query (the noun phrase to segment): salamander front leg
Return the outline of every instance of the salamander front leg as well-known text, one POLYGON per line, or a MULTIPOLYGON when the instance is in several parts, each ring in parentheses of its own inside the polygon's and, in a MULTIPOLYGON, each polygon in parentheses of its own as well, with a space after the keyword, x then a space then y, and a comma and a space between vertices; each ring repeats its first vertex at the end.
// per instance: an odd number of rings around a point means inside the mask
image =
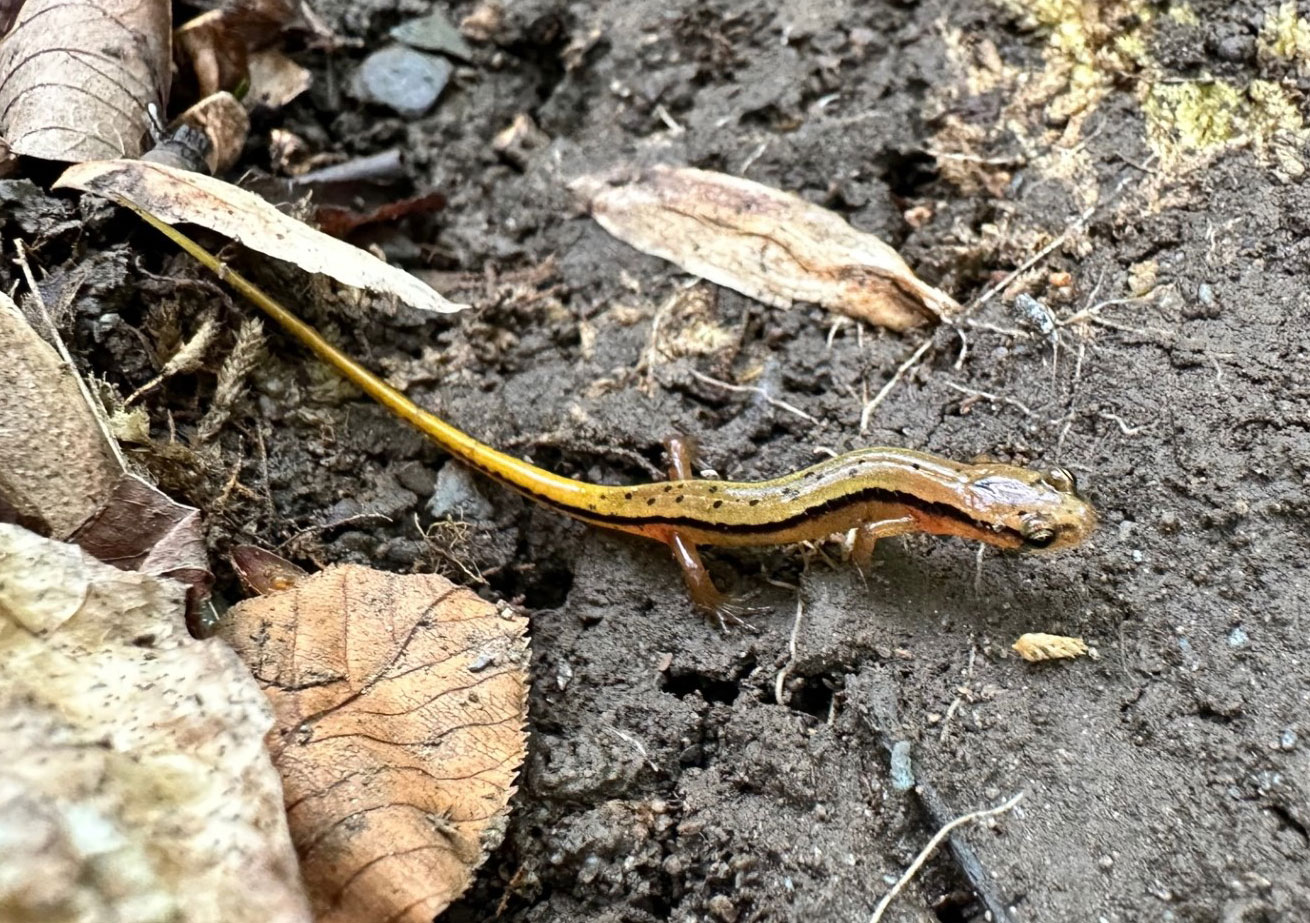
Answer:
MULTIPOLYGON (((721 627, 744 624, 743 618, 750 613, 768 611, 762 608, 751 607, 717 589, 694 544, 675 529, 670 533, 667 542, 682 572, 691 599, 696 608, 706 615, 715 618, 721 627)), ((670 437, 664 442, 670 458, 669 472, 671 480, 691 480, 694 476, 695 441, 690 437, 679 435, 670 437)))
POLYGON ((874 549, 878 540, 915 531, 915 522, 913 517, 905 513, 894 504, 875 504, 870 511, 870 517, 857 529, 851 552, 851 559, 863 577, 871 568, 874 549))

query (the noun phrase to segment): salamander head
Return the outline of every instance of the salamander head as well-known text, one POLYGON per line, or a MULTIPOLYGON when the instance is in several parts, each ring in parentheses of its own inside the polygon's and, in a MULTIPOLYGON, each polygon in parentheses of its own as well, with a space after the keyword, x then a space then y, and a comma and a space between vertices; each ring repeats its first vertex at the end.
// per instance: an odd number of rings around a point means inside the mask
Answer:
POLYGON ((1035 550, 1055 550, 1080 544, 1096 527, 1096 517, 1091 505, 1079 495, 1073 475, 1064 468, 1030 469, 1000 464, 984 464, 971 467, 968 490, 972 512, 979 520, 988 524, 998 540, 986 539, 997 545, 1035 550))

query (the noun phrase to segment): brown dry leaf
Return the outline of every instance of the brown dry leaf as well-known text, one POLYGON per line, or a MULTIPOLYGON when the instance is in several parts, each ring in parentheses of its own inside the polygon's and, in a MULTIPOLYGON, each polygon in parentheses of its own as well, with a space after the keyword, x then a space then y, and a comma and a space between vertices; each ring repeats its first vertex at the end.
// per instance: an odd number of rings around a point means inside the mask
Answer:
POLYGON ((233 92, 248 76, 248 49, 245 37, 232 27, 223 10, 212 10, 199 15, 180 26, 173 35, 179 53, 188 65, 195 81, 195 94, 201 100, 221 91, 233 92))
POLYGON ((198 509, 175 502, 154 487, 123 470, 102 427, 89 406, 75 376, 51 346, 39 336, 8 297, 0 294, 0 390, 0 484, 0 521, 13 521, 60 539, 71 539, 101 560, 119 568, 175 578, 191 587, 193 603, 207 596, 212 582, 198 509))
POLYGON ((34 330, 7 295, 0 295, 0 396, 0 520, 13 521, 64 539, 97 510, 122 475, 122 469, 82 392, 75 374, 34 330))
POLYGON ((263 106, 273 109, 280 109, 308 89, 312 81, 310 72, 280 52, 272 49, 253 52, 249 60, 249 70, 250 86, 244 100, 248 107, 263 106))
POLYGON ((273 552, 251 545, 239 545, 233 547, 230 553, 230 560, 236 573, 242 584, 249 592, 262 596, 291 589, 306 580, 310 575, 301 567, 273 552))
POLYGON ((125 160, 113 160, 72 166, 56 182, 53 188, 75 188, 135 206, 170 224, 189 223, 205 227, 264 254, 292 263, 308 272, 324 274, 344 284, 390 295, 412 308, 439 313, 459 311, 468 306, 448 301, 412 274, 385 263, 369 253, 326 235, 287 215, 253 193, 217 179, 148 162, 125 160))
POLYGON ((1025 633, 1011 647, 1026 661, 1037 662, 1055 659, 1070 659, 1086 655, 1090 652, 1084 640, 1080 638, 1042 633, 1025 633))
POLYGON ((208 596, 213 577, 208 568, 204 534, 198 509, 177 503, 157 488, 133 475, 123 473, 97 511, 68 538, 101 561, 122 569, 172 578, 187 586, 193 603, 208 596))
POLYGON ((283 778, 287 811, 318 923, 382 920, 426 923, 466 889, 476 868, 502 836, 513 781, 524 756, 528 651, 525 620, 436 575, 396 575, 348 565, 329 568, 284 593, 247 600, 231 610, 225 633, 272 700, 277 727, 268 742, 283 778))
MULTIPOLYGON (((186 124, 203 133, 211 144, 205 159, 209 174, 218 175, 233 168, 243 152, 250 128, 250 120, 245 106, 230 93, 218 92, 203 99, 178 116, 173 125, 186 124)), ((155 162, 172 163, 156 158, 150 158, 155 162)))
POLYGON ((570 185, 586 202, 594 218, 611 234, 644 252, 671 261, 684 270, 774 306, 786 308, 795 302, 813 302, 844 314, 898 331, 947 318, 960 308, 950 296, 918 279, 895 251, 873 235, 856 230, 835 213, 788 193, 727 174, 657 165, 630 181, 612 184, 608 176, 588 174, 570 185))
POLYGON ((141 155, 148 137, 148 104, 163 112, 171 75, 170 37, 172 5, 166 0, 26 0, 10 32, 0 42, 0 134, 16 154, 51 160, 72 162, 141 155))
POLYGON ((89 920, 169 921, 176 923, 306 923, 310 920, 283 811, 279 783, 262 741, 272 722, 267 703, 236 656, 221 641, 192 641, 182 624, 184 587, 173 581, 111 568, 73 546, 42 538, 17 526, 0 524, 0 738, 5 742, 0 791, 0 918, 48 923, 82 923, 89 920))

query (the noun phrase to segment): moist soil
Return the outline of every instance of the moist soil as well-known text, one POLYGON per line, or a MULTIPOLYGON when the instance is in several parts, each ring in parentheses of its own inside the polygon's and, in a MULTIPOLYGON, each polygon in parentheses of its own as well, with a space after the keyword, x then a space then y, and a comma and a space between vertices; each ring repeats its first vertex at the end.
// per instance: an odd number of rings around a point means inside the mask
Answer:
MULTIPOLYGON (((309 566, 350 561, 401 571, 438 569, 531 613, 533 657, 529 752, 506 835, 450 921, 863 920, 945 820, 1024 795, 1009 813, 959 830, 890 906, 884 920, 1272 921, 1310 919, 1310 668, 1305 647, 1310 463, 1310 335, 1306 329, 1310 192, 1295 143, 1276 169, 1256 143, 1230 143, 1167 165, 1150 147, 1139 74, 1117 73, 1081 112, 1076 143, 1057 151, 1061 119, 1037 105, 1011 125, 1017 83, 968 85, 958 45, 1033 75, 1046 68, 1051 31, 983 0, 831 4, 661 1, 516 2, 429 115, 409 121, 340 91, 363 56, 424 4, 377 0, 316 6, 355 47, 301 53, 316 87, 286 110, 257 117, 247 167, 265 163, 269 131, 285 127, 321 150, 356 157, 402 147, 411 190, 443 191, 445 210, 356 236, 475 308, 440 318, 352 309, 254 259, 239 261, 349 351, 468 432, 562 474, 618 485, 663 476, 662 440, 675 431, 700 437, 702 466, 736 480, 779 476, 831 452, 882 444, 1070 468, 1102 522, 1087 545, 1051 556, 984 553, 957 539, 884 541, 865 581, 830 548, 710 553, 717 582, 767 609, 727 632, 694 614, 666 548, 576 524, 479 479, 463 526, 435 525, 428 504, 446 456, 334 378, 279 332, 212 446, 190 455, 187 442, 213 399, 220 356, 146 397, 157 447, 135 453, 177 497, 205 508, 215 563, 238 541, 278 548, 309 566), (657 161, 721 170, 799 192, 895 245, 922 276, 971 305, 968 324, 900 335, 861 326, 809 305, 781 311, 689 278, 611 238, 577 207, 566 184, 580 174, 657 161), (1084 637, 1094 657, 1030 665, 1009 649, 1030 630, 1084 637), (1012 305, 1025 290, 1062 318, 1111 301, 1049 337, 1012 305), (491 139, 526 112, 546 137, 499 154, 491 139), (862 409, 928 335, 933 342, 860 428, 862 409), (1011 288, 979 305, 980 294, 1055 242, 1011 288), (718 330, 711 349, 686 345, 707 324, 718 330), (1084 166, 1060 173, 1061 152, 1084 166)), ((132 218, 63 198, 30 197, 7 206, 5 234, 38 241, 34 258, 53 278, 90 270, 68 323, 78 362, 127 394, 153 377, 158 302, 177 298, 186 330, 204 309, 219 310, 227 348, 248 309, 208 284, 132 218)), ((1298 78, 1256 52, 1265 6, 1196 2, 1145 35, 1146 49, 1164 79, 1277 80, 1299 101, 1298 78)), ((231 572, 218 563, 220 605, 242 595, 231 572)))

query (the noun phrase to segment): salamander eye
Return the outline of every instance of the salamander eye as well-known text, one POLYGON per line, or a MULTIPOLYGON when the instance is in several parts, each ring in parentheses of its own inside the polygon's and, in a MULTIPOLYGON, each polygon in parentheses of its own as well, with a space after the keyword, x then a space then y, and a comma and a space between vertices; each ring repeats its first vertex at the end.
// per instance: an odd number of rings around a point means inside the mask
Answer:
POLYGON ((1055 467, 1046 472, 1046 479, 1055 489, 1063 493, 1076 493, 1077 485, 1075 477, 1068 469, 1061 467, 1055 467))
POLYGON ((1056 531, 1048 521, 1038 516, 1030 515, 1022 518, 1020 526, 1020 532, 1026 544, 1035 548, 1047 548, 1055 541, 1057 535, 1056 531))

